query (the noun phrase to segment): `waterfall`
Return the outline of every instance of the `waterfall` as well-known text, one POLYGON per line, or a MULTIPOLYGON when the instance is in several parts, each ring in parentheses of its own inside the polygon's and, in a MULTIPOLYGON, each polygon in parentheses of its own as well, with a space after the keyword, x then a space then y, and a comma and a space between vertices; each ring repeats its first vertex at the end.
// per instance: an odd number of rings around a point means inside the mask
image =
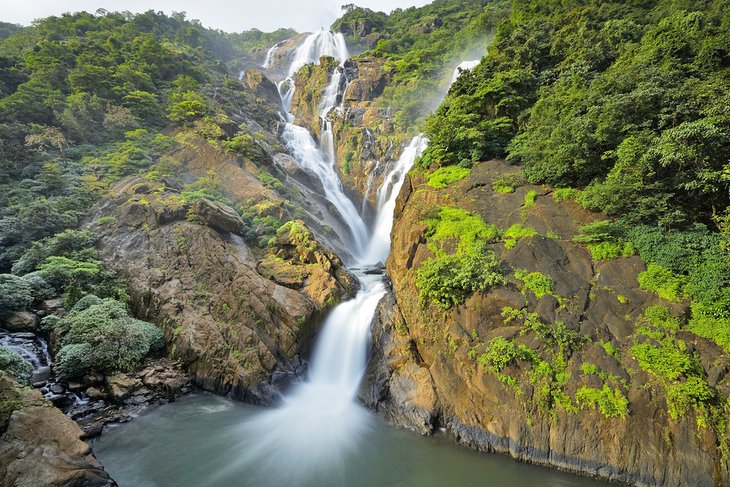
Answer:
POLYGON ((421 135, 417 135, 408 145, 392 168, 386 175, 377 193, 377 215, 372 235, 365 255, 363 260, 370 264, 384 263, 390 251, 390 234, 392 229, 395 206, 395 202, 404 182, 407 172, 412 168, 416 158, 425 150, 428 140, 421 135))
POLYGON ((262 68, 267 69, 271 67, 272 59, 273 54, 278 50, 279 46, 279 44, 277 43, 269 49, 267 51, 264 62, 262 65, 262 68))
MULTIPOLYGON (((352 269, 362 284, 355 298, 335 306, 325 321, 312 357, 309 378, 284 396, 282 407, 260 413, 256 418, 241 425, 238 431, 242 438, 239 460, 220 472, 221 476, 240 469, 259 472, 261 478, 252 479, 256 485, 289 485, 302 484, 321 477, 333 485, 347 485, 347 478, 335 479, 337 468, 345 463, 347 456, 357 451, 359 437, 368 431, 370 416, 356 401, 359 384, 367 363, 367 349, 372 321, 378 304, 386 292, 382 276, 358 269, 352 269)), ((415 136, 394 165, 389 169, 377 193, 377 213, 375 226, 370 240, 362 219, 352 202, 344 193, 337 173, 330 115, 335 109, 346 79, 341 65, 335 71, 323 95, 319 110, 321 121, 321 141, 319 146, 308 130, 292 124, 293 114, 287 112, 283 137, 294 159, 304 168, 316 174, 323 186, 326 198, 337 208, 352 234, 356 264, 362 268, 373 268, 386 260, 390 250, 390 238, 396 199, 408 172, 427 145, 427 139, 421 135, 415 136)), ((284 109, 288 112, 294 91, 294 84, 291 80, 301 66, 319 59, 322 55, 335 53, 342 64, 348 54, 342 35, 322 31, 307 37, 297 51, 289 71, 289 80, 278 84, 284 109)))
POLYGON ((321 56, 330 56, 336 59, 341 63, 345 61, 349 56, 345 39, 343 34, 323 30, 308 36, 300 46, 296 50, 288 72, 288 77, 293 77, 300 68, 307 64, 318 63, 321 56))
POLYGON ((451 84, 455 82, 461 74, 462 71, 467 71, 472 69, 477 66, 480 62, 480 60, 471 60, 467 61, 462 61, 454 70, 452 75, 451 84))
POLYGON ((282 135, 292 156, 302 168, 309 170, 315 174, 322 184, 326 197, 338 210, 344 222, 348 227, 353 237, 354 253, 357 257, 364 249, 367 241, 367 229, 352 201, 344 194, 341 183, 333 166, 330 158, 317 144, 307 129, 287 122, 282 135))
POLYGON ((347 59, 348 53, 343 34, 321 31, 308 36, 296 50, 289 71, 289 77, 279 83, 278 87, 285 113, 284 118, 286 122, 282 135, 292 156, 302 168, 312 171, 321 182, 327 199, 335 206, 350 231, 352 243, 352 254, 356 257, 364 252, 368 239, 366 226, 355 206, 345 193, 335 168, 336 161, 333 132, 329 114, 337 105, 346 78, 341 66, 335 70, 325 91, 319 108, 321 117, 320 144, 317 143, 307 129, 293 124, 294 116, 290 112, 295 89, 293 78, 296 74, 297 70, 306 64, 319 61, 322 56, 332 56, 342 63, 347 59))

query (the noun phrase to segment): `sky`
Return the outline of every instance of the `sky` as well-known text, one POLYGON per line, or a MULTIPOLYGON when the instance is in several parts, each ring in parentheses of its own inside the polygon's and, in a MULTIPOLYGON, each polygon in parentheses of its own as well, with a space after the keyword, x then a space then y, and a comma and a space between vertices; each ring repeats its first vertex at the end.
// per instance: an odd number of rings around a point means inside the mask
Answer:
POLYGON ((271 31, 281 27, 293 28, 301 32, 317 30, 328 26, 341 15, 341 5, 352 3, 375 10, 389 12, 396 8, 425 5, 432 0, 240 0, 234 1, 214 0, 0 0, 0 21, 28 25, 33 19, 53 15, 84 10, 92 13, 101 8, 111 11, 123 11, 140 12, 148 10, 163 11, 169 14, 173 11, 186 12, 189 19, 199 19, 204 26, 221 29, 228 32, 240 32, 254 27, 264 31, 271 31))

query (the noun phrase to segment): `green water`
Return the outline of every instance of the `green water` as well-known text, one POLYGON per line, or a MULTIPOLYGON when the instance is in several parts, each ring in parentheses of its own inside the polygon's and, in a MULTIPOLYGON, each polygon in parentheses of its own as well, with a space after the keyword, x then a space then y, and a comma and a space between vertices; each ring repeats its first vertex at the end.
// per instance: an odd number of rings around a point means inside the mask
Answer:
MULTIPOLYGON (((483 454, 459 447, 444 438, 428 438, 387 426, 377 417, 365 411, 366 424, 352 440, 352 446, 332 453, 325 465, 307 465, 308 449, 280 456, 279 451, 288 451, 285 444, 280 450, 271 444, 269 451, 259 451, 267 442, 256 427, 258 418, 267 415, 269 411, 207 394, 198 394, 185 397, 174 403, 150 410, 130 423, 109 428, 93 445, 95 454, 121 487, 190 487, 254 486, 258 487, 301 486, 312 487, 341 486, 364 487, 383 486, 396 487, 475 486, 606 487, 607 483, 517 462, 504 456, 483 454)), ((315 433, 310 441, 313 449, 318 440, 315 433)))

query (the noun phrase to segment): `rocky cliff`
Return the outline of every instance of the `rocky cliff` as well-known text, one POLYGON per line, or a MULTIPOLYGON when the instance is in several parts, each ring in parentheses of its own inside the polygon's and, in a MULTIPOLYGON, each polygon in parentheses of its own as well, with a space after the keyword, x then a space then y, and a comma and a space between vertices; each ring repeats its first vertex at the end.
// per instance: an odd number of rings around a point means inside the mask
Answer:
POLYGON ((506 453, 516 459, 646 486, 724 485, 728 482, 725 405, 718 404, 712 412, 690 395, 677 402, 680 388, 693 381, 705 383, 708 391, 728 392, 728 358, 716 344, 680 330, 688 310, 683 303, 667 302, 640 288, 636 278, 646 267, 636 255, 595 261, 587 249, 572 241, 581 226, 601 217, 563 200, 549 187, 521 185, 519 169, 498 161, 477 164, 467 177, 437 190, 427 184, 423 172, 416 172, 407 180, 397 204, 392 253, 386 265, 394 293, 382 302, 374 326, 373 355, 361 393, 365 402, 393 422, 427 434, 439 425, 449 428, 462 444, 481 450, 506 453), (466 294, 465 302, 446 307, 426 298, 416 284, 419 269, 437 254, 448 254, 460 245, 458 233, 438 222, 446 222, 467 233, 484 224, 485 252, 493 252, 503 278, 496 286, 466 294), (671 384, 650 366, 641 350, 690 361, 699 368, 671 384))
MULTIPOLYGON (((134 311, 142 318, 159 324, 165 332, 170 356, 184 362, 201 387, 256 403, 271 403, 275 398, 274 385, 284 385, 287 380, 303 371, 301 355, 308 350, 324 310, 356 290, 355 282, 334 252, 316 239, 303 222, 280 229, 271 247, 262 248, 243 239, 252 230, 236 210, 227 205, 204 198, 188 202, 173 181, 149 181, 133 178, 122 181, 113 188, 109 197, 96 207, 91 225, 103 236, 99 247, 107 263, 129 279, 134 311)), ((256 191, 246 193, 250 198, 256 191)))

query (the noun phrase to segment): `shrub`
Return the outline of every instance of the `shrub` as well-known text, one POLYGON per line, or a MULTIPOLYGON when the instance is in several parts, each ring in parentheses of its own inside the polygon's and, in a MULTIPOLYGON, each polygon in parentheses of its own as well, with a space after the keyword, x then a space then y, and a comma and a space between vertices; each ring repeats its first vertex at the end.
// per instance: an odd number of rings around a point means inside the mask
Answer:
POLYGON ((419 296, 422 301, 430 300, 436 304, 440 309, 445 310, 462 303, 472 293, 479 290, 485 290, 492 286, 505 283, 500 266, 493 252, 484 250, 480 252, 461 253, 439 256, 426 260, 417 271, 415 282, 419 289, 419 296))
POLYGON ((428 228, 426 234, 430 241, 442 245, 448 241, 458 241, 458 250, 463 252, 476 251, 482 248, 485 243, 495 241, 498 237, 499 232, 496 226, 485 223, 478 215, 474 215, 459 207, 441 207, 436 218, 427 220, 428 228))
POLYGON ((523 207, 525 208, 529 208, 535 205, 537 194, 538 193, 534 190, 530 190, 525 196, 524 204, 523 207))
POLYGON ((135 367, 150 353, 160 349, 164 344, 161 330, 149 323, 134 319, 129 315, 125 306, 121 302, 111 299, 99 300, 93 296, 85 296, 73 310, 54 325, 56 331, 63 333, 63 346, 59 353, 59 370, 67 376, 76 377, 94 371, 129 370, 135 367))
POLYGON ((605 384, 602 389, 597 389, 584 386, 579 389, 576 393, 576 400, 582 409, 591 408, 593 409, 598 408, 602 415, 607 418, 619 417, 624 418, 628 415, 628 400, 618 388, 614 389, 605 384))
POLYGON ((471 172, 471 168, 466 168, 459 166, 446 166, 438 169, 429 176, 428 185, 433 188, 438 189, 442 189, 454 182, 465 178, 469 176, 471 172))
POLYGON ((478 357, 478 362, 482 365, 490 368, 496 372, 500 372, 509 364, 514 360, 522 356, 518 348, 513 342, 508 340, 503 337, 495 337, 488 344, 485 352, 478 357))
POLYGON ((599 261, 610 260, 622 256, 627 257, 635 254, 635 250, 633 244, 630 242, 617 242, 603 242, 596 244, 588 244, 587 247, 591 254, 593 260, 599 261))
POLYGON ((647 309, 639 322, 635 338, 629 351, 637 361, 640 367, 659 381, 665 389, 668 411, 673 420, 683 417, 690 407, 704 407, 716 396, 704 378, 704 371, 697 357, 689 351, 686 343, 675 336, 680 328, 678 319, 671 316, 666 307, 655 306, 647 309))
POLYGON ((537 231, 529 227, 524 226, 520 224, 515 224, 506 230, 502 235, 506 248, 510 249, 514 247, 520 239, 524 238, 538 235, 537 231))
POLYGON ((579 192, 577 190, 570 188, 556 188, 552 194, 553 197, 556 202, 560 202, 576 198, 579 192))
POLYGON ((515 271, 515 277, 523 282, 523 293, 530 289, 538 299, 539 299, 548 294, 552 294, 554 290, 554 282, 550 277, 538 272, 530 272, 519 269, 515 271))
POLYGON ((32 364, 14 351, 1 347, 0 348, 0 369, 8 372, 15 376, 21 383, 29 384, 31 380, 33 369, 32 364))
POLYGON ((19 277, 9 274, 0 274, 0 319, 6 318, 16 311, 25 310, 33 301, 33 294, 31 286, 27 281, 19 277))
POLYGON ((638 275, 638 281, 641 288, 655 293, 661 298, 670 301, 677 301, 681 300, 682 294, 682 289, 684 285, 685 279, 677 275, 657 264, 649 263, 647 270, 638 275))

